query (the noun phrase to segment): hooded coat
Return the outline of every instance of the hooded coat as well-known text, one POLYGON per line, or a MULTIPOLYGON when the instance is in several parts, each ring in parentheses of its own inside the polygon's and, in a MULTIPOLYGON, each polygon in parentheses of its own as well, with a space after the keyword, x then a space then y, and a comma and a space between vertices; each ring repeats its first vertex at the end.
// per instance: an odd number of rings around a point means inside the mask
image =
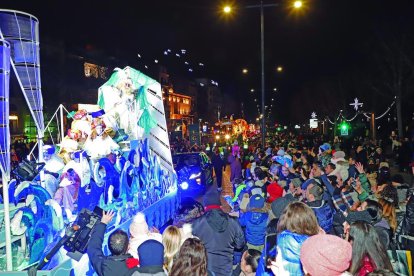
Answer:
POLYGON ((269 216, 268 213, 258 212, 252 211, 248 211, 239 218, 239 221, 242 227, 245 227, 246 240, 248 243, 256 246, 263 245, 265 241, 267 222, 269 216))
POLYGON ((237 219, 231 217, 219 209, 213 209, 208 211, 202 216, 198 218, 192 223, 193 229, 193 235, 197 236, 203 242, 207 252, 208 258, 208 270, 212 271, 217 276, 226 276, 231 275, 232 271, 233 257, 234 249, 242 249, 245 244, 244 234, 240 225, 237 219))

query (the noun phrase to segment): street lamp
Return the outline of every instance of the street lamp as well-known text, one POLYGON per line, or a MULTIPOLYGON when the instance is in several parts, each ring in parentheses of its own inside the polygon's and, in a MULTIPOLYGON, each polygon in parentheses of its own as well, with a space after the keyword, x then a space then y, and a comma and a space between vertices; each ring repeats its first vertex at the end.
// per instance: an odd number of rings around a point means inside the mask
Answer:
MULTIPOLYGON (((261 38, 261 94, 262 98, 261 103, 262 114, 266 113, 265 112, 265 84, 264 61, 264 7, 276 7, 280 5, 278 3, 272 4, 264 4, 262 0, 260 0, 260 5, 250 5, 245 7, 249 9, 252 8, 260 8, 260 16, 261 38)), ((265 147, 265 135, 266 131, 265 126, 265 116, 262 116, 261 121, 262 126, 261 130, 261 134, 262 146, 265 147)), ((296 9, 300 9, 302 6, 302 1, 297 1, 293 2, 293 7, 296 9)), ((224 13, 229 14, 232 10, 229 4, 223 8, 224 13)), ((282 72, 283 68, 280 66, 277 68, 278 72, 282 72)))
POLYGON ((293 7, 296 9, 298 9, 302 7, 303 3, 302 1, 296 1, 293 3, 293 7))
POLYGON ((227 5, 223 7, 223 12, 228 14, 228 12, 229 14, 232 10, 231 6, 227 5))

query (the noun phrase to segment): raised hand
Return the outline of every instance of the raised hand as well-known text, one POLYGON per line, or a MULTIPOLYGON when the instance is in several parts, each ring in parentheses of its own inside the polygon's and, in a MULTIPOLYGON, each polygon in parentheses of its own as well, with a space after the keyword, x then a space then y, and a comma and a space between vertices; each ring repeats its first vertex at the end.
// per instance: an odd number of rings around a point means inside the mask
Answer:
POLYGON ((360 162, 356 162, 358 163, 355 163, 355 167, 360 174, 365 173, 364 171, 364 167, 363 166, 360 162))
POLYGON ((107 211, 103 211, 103 215, 101 219, 101 222, 105 224, 109 224, 113 218, 115 214, 115 212, 111 210, 107 211))

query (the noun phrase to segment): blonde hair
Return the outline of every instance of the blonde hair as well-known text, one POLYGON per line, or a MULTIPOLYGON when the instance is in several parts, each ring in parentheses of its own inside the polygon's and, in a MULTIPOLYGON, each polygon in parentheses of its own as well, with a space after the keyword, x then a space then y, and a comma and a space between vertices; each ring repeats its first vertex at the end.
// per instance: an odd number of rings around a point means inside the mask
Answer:
POLYGON ((169 271, 171 270, 173 264, 174 258, 179 251, 181 246, 182 240, 181 232, 179 228, 175 226, 168 226, 164 231, 162 235, 162 239, 164 247, 164 265, 168 272, 169 271))
POLYGON ((381 197, 378 201, 378 202, 382 207, 383 211, 382 214, 385 219, 386 219, 394 233, 395 233, 397 226, 396 209, 394 205, 386 200, 382 198, 381 197))

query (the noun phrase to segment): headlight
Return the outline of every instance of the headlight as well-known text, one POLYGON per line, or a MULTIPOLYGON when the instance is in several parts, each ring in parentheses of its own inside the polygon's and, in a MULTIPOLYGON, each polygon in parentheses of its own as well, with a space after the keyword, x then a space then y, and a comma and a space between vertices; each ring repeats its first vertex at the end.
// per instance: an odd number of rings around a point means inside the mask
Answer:
POLYGON ((180 185, 183 190, 187 190, 189 186, 188 182, 182 182, 180 185))
POLYGON ((192 175, 188 178, 191 179, 189 180, 197 178, 201 176, 201 172, 200 172, 196 174, 190 174, 192 175))

